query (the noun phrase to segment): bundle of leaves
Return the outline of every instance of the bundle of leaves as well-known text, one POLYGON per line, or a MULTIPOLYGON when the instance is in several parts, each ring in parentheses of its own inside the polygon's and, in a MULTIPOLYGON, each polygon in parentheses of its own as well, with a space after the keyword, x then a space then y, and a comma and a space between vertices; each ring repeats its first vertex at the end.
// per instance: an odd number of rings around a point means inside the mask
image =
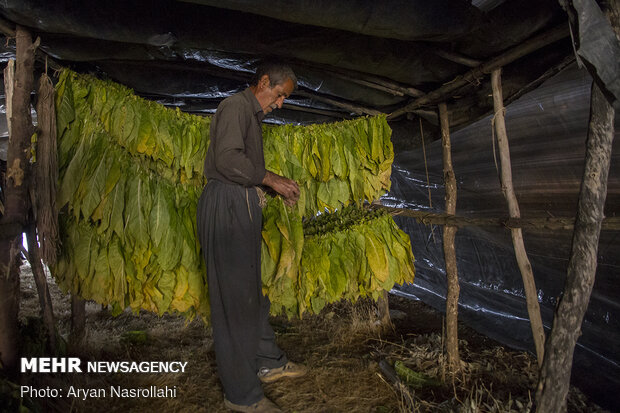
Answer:
POLYGON ((267 205, 268 219, 263 226, 262 272, 263 284, 272 301, 272 313, 277 314, 283 313, 289 316, 317 313, 327 304, 343 299, 354 302, 363 297, 371 297, 376 300, 384 290, 390 290, 394 285, 414 281, 414 259, 411 249, 409 237, 397 227, 391 216, 380 210, 373 211, 353 205, 303 221, 294 211, 290 211, 280 199, 274 199, 267 205), (279 216, 286 217, 280 221, 279 216))
MULTIPOLYGON (((140 98, 121 85, 65 70, 56 86, 56 98, 59 156, 59 190, 57 204, 61 209, 60 230, 62 249, 53 272, 60 286, 84 298, 111 305, 116 314, 127 308, 157 312, 178 312, 190 317, 200 313, 207 320, 209 310, 205 270, 196 233, 196 204, 204 185, 203 162, 209 142, 210 118, 186 114, 140 98)), ((264 127, 266 165, 270 171, 296 179, 301 189, 300 200, 294 208, 286 207, 280 198, 273 198, 263 213, 263 283, 275 309, 291 315, 320 310, 322 304, 343 298, 354 299, 392 286, 395 281, 413 281, 412 255, 408 237, 399 231, 389 216, 382 217, 390 227, 372 229, 370 223, 360 233, 375 231, 374 235, 365 236, 364 247, 379 251, 371 267, 373 276, 359 268, 343 266, 346 290, 338 286, 344 281, 328 281, 335 288, 323 288, 328 276, 319 272, 309 275, 302 264, 318 258, 306 251, 302 221, 304 216, 313 217, 320 211, 332 212, 347 206, 377 199, 388 189, 393 154, 389 128, 384 116, 323 125, 264 127), (395 242, 408 251, 409 256, 395 255, 395 242), (387 245, 378 231, 387 231, 392 235, 387 245), (396 266, 388 257, 398 257, 396 266)), ((329 250, 349 249, 358 235, 352 235, 350 240, 332 238, 329 250)))

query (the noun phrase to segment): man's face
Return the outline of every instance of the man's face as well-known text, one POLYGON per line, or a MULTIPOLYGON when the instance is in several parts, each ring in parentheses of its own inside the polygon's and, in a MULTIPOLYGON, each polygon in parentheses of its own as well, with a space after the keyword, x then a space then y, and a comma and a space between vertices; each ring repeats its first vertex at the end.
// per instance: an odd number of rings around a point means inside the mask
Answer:
POLYGON ((289 97, 294 88, 292 80, 288 79, 283 83, 272 87, 268 76, 264 75, 259 81, 255 95, 265 114, 267 114, 277 108, 281 108, 284 100, 289 97))

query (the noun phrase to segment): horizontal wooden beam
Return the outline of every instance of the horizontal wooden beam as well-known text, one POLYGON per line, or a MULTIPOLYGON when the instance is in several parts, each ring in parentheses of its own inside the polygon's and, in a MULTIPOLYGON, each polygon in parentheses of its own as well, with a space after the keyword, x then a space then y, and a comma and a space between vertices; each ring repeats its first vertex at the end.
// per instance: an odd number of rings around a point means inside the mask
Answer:
MULTIPOLYGON (((573 230, 574 227, 575 217, 554 217, 532 218, 511 218, 507 217, 493 218, 475 218, 434 213, 409 209, 390 207, 374 204, 371 207, 384 209, 395 216, 401 216, 414 218, 418 222, 427 225, 450 225, 460 227, 472 226, 479 227, 496 227, 534 229, 561 230, 573 230)), ((603 219, 602 230, 620 230, 620 217, 610 217, 603 219)))
POLYGON ((393 119, 406 113, 425 105, 438 103, 449 99, 456 90, 471 83, 474 83, 485 75, 490 73, 495 69, 500 68, 510 63, 543 47, 569 36, 568 26, 564 24, 532 38, 514 47, 464 74, 459 76, 435 90, 417 99, 403 107, 389 114, 387 119, 393 119))
POLYGON ((327 103, 333 106, 345 109, 357 114, 364 115, 368 115, 375 116, 381 114, 382 112, 375 109, 370 108, 362 107, 361 106, 343 102, 329 98, 325 97, 303 90, 297 90, 292 93, 295 95, 300 96, 316 100, 322 102, 327 103))
POLYGON ((538 87, 547 80, 559 73, 576 61, 574 53, 571 53, 556 65, 553 66, 547 70, 541 75, 537 78, 526 85, 522 87, 515 93, 505 98, 504 102, 506 106, 512 102, 516 100, 522 96, 538 87))
POLYGON ((438 56, 450 61, 472 68, 477 67, 482 64, 482 62, 464 55, 454 52, 441 49, 433 49, 432 52, 438 56))
POLYGON ((353 117, 347 113, 341 112, 321 109, 317 109, 300 105, 289 103, 284 103, 282 107, 284 109, 316 114, 343 119, 349 119, 353 117))
POLYGON ((378 76, 353 70, 349 70, 338 67, 304 61, 298 61, 294 64, 323 72, 327 72, 330 74, 350 81, 356 83, 392 94, 398 96, 406 95, 416 98, 424 95, 425 92, 404 84, 400 83, 378 76))

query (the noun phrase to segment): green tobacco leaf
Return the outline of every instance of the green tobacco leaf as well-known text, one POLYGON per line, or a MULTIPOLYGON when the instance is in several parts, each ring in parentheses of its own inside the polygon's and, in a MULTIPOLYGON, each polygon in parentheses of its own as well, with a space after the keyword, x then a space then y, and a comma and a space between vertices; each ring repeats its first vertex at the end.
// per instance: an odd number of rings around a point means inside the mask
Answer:
POLYGON ((369 118, 368 121, 370 124, 370 129, 371 133, 369 137, 371 145, 371 155, 373 160, 378 164, 384 160, 383 135, 383 131, 381 126, 377 120, 377 118, 369 118))
POLYGON ((108 202, 106 203, 106 207, 110 208, 109 217, 109 226, 110 230, 117 234, 116 235, 122 239, 124 239, 124 215, 125 191, 126 181, 124 175, 117 183, 111 192, 108 197, 108 202))
POLYGON ((315 314, 319 314, 320 312, 324 307, 327 303, 322 297, 317 296, 313 296, 310 301, 311 301, 311 307, 314 313, 315 314))
POLYGON ((105 192, 106 180, 109 170, 110 159, 107 155, 107 151, 104 151, 94 171, 85 185, 85 194, 80 207, 82 213, 84 217, 89 218, 95 209, 100 203, 105 192))
POLYGON ((107 250, 105 246, 99 248, 97 259, 95 263, 94 271, 89 286, 90 299, 94 300, 100 303, 107 304, 110 302, 110 294, 111 290, 110 286, 112 278, 110 275, 110 266, 109 266, 107 250))
POLYGON ((387 259, 384 245, 381 242, 373 233, 368 231, 364 234, 366 243, 365 245, 368 264, 376 278, 381 282, 387 281, 389 277, 389 271, 387 259))
POLYGON ((263 234, 263 239, 261 245, 261 275, 263 286, 268 288, 272 285, 274 280, 277 267, 275 261, 270 254, 269 250, 273 247, 273 243, 266 243, 264 236, 264 231, 263 234))
POLYGON ((344 267, 344 257, 348 252, 345 251, 342 237, 334 235, 328 255, 330 260, 329 281, 329 287, 330 293, 335 300, 339 299, 345 291, 348 279, 348 269, 344 267))
POLYGON ((334 173, 337 177, 342 179, 346 179, 348 175, 348 169, 343 147, 343 145, 336 143, 332 152, 331 157, 331 162, 334 173))
POLYGON ((349 168, 349 182, 351 193, 351 199, 360 205, 364 198, 364 182, 363 171, 358 160, 356 163, 356 158, 349 148, 345 148, 344 151, 345 155, 349 168))
POLYGON ((157 255, 160 267, 165 271, 170 271, 177 265, 180 259, 181 250, 178 247, 179 233, 173 229, 178 228, 178 220, 175 207, 173 200, 173 193, 165 186, 160 184, 157 188, 150 217, 150 232, 155 254, 157 255))
POLYGON ((63 207, 72 200, 83 177, 88 151, 88 146, 86 140, 82 140, 75 152, 64 173, 60 177, 61 181, 57 198, 57 205, 59 209, 63 207))
POLYGON ((331 164, 332 146, 332 141, 331 137, 322 132, 317 137, 318 142, 319 158, 321 163, 320 176, 320 180, 324 182, 328 181, 333 177, 331 164))
POLYGON ((349 188, 346 182, 338 179, 331 179, 330 181, 319 183, 317 194, 318 207, 322 209, 326 208, 332 211, 340 207, 344 204, 348 203, 350 196, 349 188))
POLYGON ((155 151, 156 147, 156 143, 154 135, 153 125, 150 116, 143 114, 140 120, 140 125, 138 131, 137 141, 136 148, 137 153, 145 154, 149 156, 153 155, 155 151))
POLYGON ((112 283, 112 295, 111 297, 113 301, 119 303, 121 308, 126 308, 125 298, 127 291, 127 285, 125 267, 125 262, 120 243, 118 237, 113 237, 108 249, 108 260, 111 272, 113 278, 112 283))
POLYGON ((398 376, 409 386, 416 389, 422 389, 426 387, 436 387, 442 385, 441 381, 436 378, 431 377, 419 372, 417 372, 405 366, 401 361, 397 360, 394 364, 394 369, 398 376))
POLYGON ((72 83, 70 72, 67 70, 63 70, 56 88, 56 100, 55 104, 56 108, 57 136, 62 137, 69 124, 73 122, 75 118, 75 114, 73 98, 72 83))
POLYGON ((176 284, 176 278, 175 273, 168 271, 164 271, 162 275, 157 284, 157 288, 162 294, 161 300, 157 304, 158 310, 158 314, 161 315, 165 312, 169 310, 170 305, 174 297, 174 291, 176 284))
POLYGON ((89 279, 91 272, 91 253, 93 250, 93 234, 81 229, 74 222, 72 230, 69 233, 70 240, 73 251, 73 257, 75 264, 75 268, 81 280, 89 279))
POLYGON ((147 245, 149 240, 148 223, 147 219, 144 214, 144 205, 146 202, 145 196, 147 192, 144 190, 145 184, 139 175, 135 175, 128 179, 126 190, 124 210, 125 214, 125 229, 126 235, 132 239, 135 245, 147 245))
MULTIPOLYGON (((171 229, 170 220, 170 213, 172 210, 170 207, 169 202, 164 194, 164 187, 161 185, 156 187, 156 190, 153 203, 153 207, 150 214, 150 227, 151 239, 156 252, 162 248, 162 240, 167 232, 171 229)), ((173 246, 164 246, 164 248, 173 248, 173 246)))

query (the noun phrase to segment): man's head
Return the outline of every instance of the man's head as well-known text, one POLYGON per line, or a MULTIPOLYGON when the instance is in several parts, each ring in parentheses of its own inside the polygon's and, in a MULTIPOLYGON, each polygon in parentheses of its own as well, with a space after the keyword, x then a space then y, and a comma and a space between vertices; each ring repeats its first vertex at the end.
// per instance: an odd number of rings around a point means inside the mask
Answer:
POLYGON ((291 94, 296 87, 297 79, 293 71, 289 66, 275 62, 267 62, 259 65, 251 82, 251 88, 265 114, 269 113, 276 108, 281 108, 284 100, 291 94))

